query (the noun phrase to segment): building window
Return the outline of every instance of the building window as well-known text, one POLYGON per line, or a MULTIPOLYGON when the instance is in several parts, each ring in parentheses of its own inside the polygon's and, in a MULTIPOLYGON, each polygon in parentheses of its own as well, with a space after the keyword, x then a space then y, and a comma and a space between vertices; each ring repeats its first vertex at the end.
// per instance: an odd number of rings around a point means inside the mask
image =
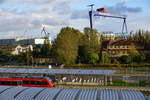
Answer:
POLYGON ((112 50, 112 54, 115 54, 117 52, 113 51, 112 50))
POLYGON ((124 54, 126 54, 126 52, 124 51, 121 52, 124 54))
POLYGON ((125 46, 124 44, 124 48, 127 48, 126 44, 125 46))

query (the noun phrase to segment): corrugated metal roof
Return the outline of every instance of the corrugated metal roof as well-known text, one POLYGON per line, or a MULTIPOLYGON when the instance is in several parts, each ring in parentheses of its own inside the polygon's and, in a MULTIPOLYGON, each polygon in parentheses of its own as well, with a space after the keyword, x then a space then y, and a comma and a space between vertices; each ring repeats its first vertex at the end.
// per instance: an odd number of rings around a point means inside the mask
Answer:
POLYGON ((150 96, 148 96, 146 100, 150 100, 150 96))
MULTIPOLYGON (((140 91, 136 91, 120 90, 91 90, 71 89, 53 88, 43 88, 29 87, 31 88, 23 87, 16 87, 4 86, 0 86, 0 100, 146 100, 144 96, 140 91)), ((148 97, 146 98, 149 100, 148 97)))
POLYGON ((101 75, 110 74, 115 72, 115 70, 92 70, 78 69, 25 69, 11 68, 0 68, 0 73, 18 73, 23 74, 21 73, 28 74, 37 74, 35 73, 40 74, 74 74, 87 75, 85 74, 94 75, 101 75))

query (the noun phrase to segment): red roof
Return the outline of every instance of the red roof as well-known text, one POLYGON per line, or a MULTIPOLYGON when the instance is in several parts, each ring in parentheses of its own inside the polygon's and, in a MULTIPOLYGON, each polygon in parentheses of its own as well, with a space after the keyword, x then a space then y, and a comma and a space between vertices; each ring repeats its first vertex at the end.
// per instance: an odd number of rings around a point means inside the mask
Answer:
POLYGON ((109 41, 109 45, 131 45, 132 43, 135 44, 141 45, 141 42, 133 40, 115 40, 113 41, 109 41))

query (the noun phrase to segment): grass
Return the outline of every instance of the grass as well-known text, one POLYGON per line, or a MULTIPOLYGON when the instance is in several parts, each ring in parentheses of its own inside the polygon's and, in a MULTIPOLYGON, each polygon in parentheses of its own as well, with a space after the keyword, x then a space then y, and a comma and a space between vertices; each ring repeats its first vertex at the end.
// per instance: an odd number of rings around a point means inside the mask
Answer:
POLYGON ((71 65, 65 65, 64 68, 69 69, 73 69, 71 68, 78 69, 150 69, 150 64, 138 64, 140 65, 134 64, 129 64, 131 65, 127 64, 109 64, 105 65, 107 64, 103 65, 97 64, 98 65, 84 64, 75 64, 71 65))

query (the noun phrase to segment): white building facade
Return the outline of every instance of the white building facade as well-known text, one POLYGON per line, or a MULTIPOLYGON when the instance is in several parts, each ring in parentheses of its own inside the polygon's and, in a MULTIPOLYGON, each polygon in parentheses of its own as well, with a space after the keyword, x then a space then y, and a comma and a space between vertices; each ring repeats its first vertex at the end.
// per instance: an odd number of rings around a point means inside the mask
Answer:
MULTIPOLYGON (((0 45, 34 45, 32 46, 37 45, 43 45, 45 41, 45 38, 18 38, 16 39, 0 39, 0 45)), ((52 44, 51 39, 49 36, 49 43, 52 44)))

